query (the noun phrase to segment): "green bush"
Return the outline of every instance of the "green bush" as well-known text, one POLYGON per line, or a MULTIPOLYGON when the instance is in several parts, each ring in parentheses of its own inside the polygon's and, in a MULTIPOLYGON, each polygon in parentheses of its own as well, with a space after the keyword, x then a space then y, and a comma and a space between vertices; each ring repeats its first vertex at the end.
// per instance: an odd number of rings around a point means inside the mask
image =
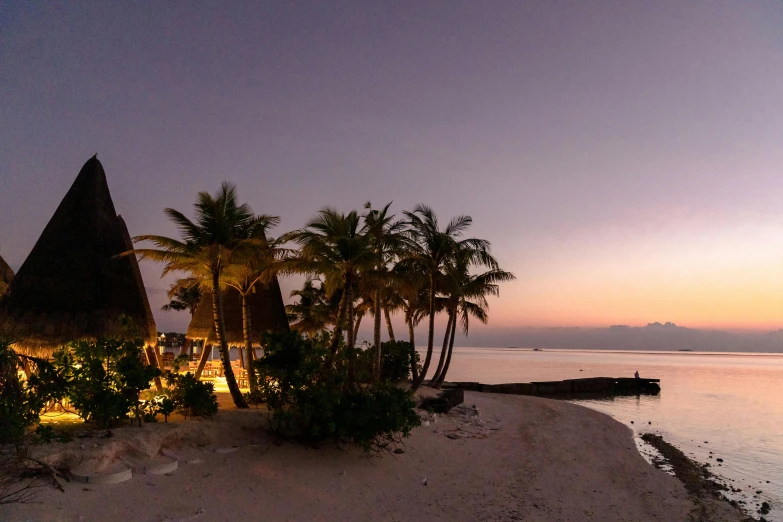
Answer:
MULTIPOLYGON (((410 351, 410 343, 405 341, 390 341, 381 343, 382 350, 381 361, 381 379, 384 381, 397 382, 401 382, 409 380, 411 376, 410 351)), ((378 353, 373 345, 358 353, 357 377, 360 382, 370 382, 372 379, 372 369, 378 353)), ((416 357, 417 365, 420 368, 418 351, 416 357)))
POLYGON ((38 411, 31 402, 30 398, 18 376, 17 369, 17 356, 10 348, 10 343, 4 341, 0 346, 0 444, 14 443, 22 439, 26 428, 38 420, 38 411))
POLYGON ((47 361, 37 358, 16 353, 11 347, 11 341, 0 339, 0 444, 16 443, 22 439, 27 428, 38 422, 40 413, 48 402, 61 400, 65 393, 65 381, 47 361), (18 371, 27 363, 28 369, 35 372, 23 383, 19 378, 18 371))
POLYGON ((184 374, 169 373, 165 376, 171 389, 170 394, 170 402, 161 401, 158 412, 163 414, 166 418, 173 410, 182 413, 185 417, 192 416, 212 417, 218 410, 217 398, 214 392, 214 387, 212 383, 202 382, 196 379, 193 373, 188 372, 184 374))
POLYGON ((271 414, 272 428, 281 434, 315 445, 325 441, 356 444, 366 450, 380 450, 408 435, 411 429, 419 424, 419 418, 413 410, 414 404, 411 392, 389 384, 358 385, 348 381, 347 364, 339 364, 333 369, 323 369, 327 351, 321 341, 304 338, 296 332, 268 336, 265 340, 265 355, 255 363, 259 384, 258 399, 266 402, 271 414))
POLYGON ((82 418, 109 430, 132 413, 140 425, 144 415, 144 403, 139 400, 141 392, 149 387, 151 380, 160 374, 158 369, 147 365, 142 361, 143 341, 125 341, 113 339, 101 339, 95 342, 89 341, 72 342, 67 348, 60 349, 54 353, 55 366, 61 370, 67 381, 67 398, 82 418))

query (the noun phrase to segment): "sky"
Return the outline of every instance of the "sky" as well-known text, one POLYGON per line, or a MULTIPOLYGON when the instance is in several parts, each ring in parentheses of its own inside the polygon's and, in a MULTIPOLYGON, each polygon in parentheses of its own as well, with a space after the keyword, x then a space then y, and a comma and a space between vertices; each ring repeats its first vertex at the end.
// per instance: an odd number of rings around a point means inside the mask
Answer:
MULTIPOLYGON (((97 151, 106 171, 115 205, 133 234, 177 235, 162 210, 170 206, 189 214, 198 190, 216 191, 223 179, 231 181, 256 212, 281 216, 278 234, 300 227, 322 207, 329 205, 345 211, 390 202, 396 213, 420 203, 431 205, 444 222, 458 213, 473 216, 472 235, 490 240, 502 267, 518 276, 491 302, 489 326, 472 329, 476 342, 495 328, 631 325, 670 321, 694 328, 769 330, 783 325, 783 1, 596 1, 511 1, 166 3, 0 2, 0 256, 18 270, 84 162, 97 151)), ((153 310, 163 305, 170 280, 160 280, 160 265, 141 264, 153 310)), ((188 315, 155 311, 159 330, 185 330, 188 315)), ((300 282, 285 280, 285 294, 300 282)))

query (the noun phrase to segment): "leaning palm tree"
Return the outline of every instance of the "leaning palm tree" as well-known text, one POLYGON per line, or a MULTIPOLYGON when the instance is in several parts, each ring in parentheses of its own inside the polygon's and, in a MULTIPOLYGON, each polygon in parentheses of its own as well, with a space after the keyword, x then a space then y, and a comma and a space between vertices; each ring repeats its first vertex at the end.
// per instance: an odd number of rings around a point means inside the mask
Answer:
POLYGON ((355 210, 345 215, 332 208, 325 208, 309 221, 304 228, 290 233, 285 238, 299 244, 301 248, 297 256, 286 263, 287 271, 316 275, 323 275, 326 294, 329 299, 339 289, 342 293, 326 364, 329 368, 333 363, 341 341, 343 329, 347 332, 349 350, 353 348, 353 308, 357 279, 361 270, 372 266, 373 258, 371 250, 367 247, 367 238, 360 226, 360 217, 355 210))
POLYGON ((498 283, 511 281, 516 278, 512 273, 496 268, 477 275, 468 275, 464 282, 457 306, 457 313, 451 327, 450 338, 447 356, 442 371, 430 385, 438 390, 444 381, 450 365, 453 349, 458 316, 463 332, 467 336, 469 332, 469 318, 472 316, 484 324, 488 323, 488 308, 487 295, 499 295, 498 283))
POLYGON ((421 373, 413 383, 414 390, 420 386, 425 377, 432 359, 434 336, 434 323, 436 307, 436 280, 450 257, 459 249, 470 249, 472 256, 479 260, 489 254, 489 244, 486 240, 471 238, 459 239, 472 223, 471 216, 459 216, 454 218, 441 230, 437 217, 430 207, 423 205, 417 205, 412 212, 405 211, 404 213, 408 219, 410 243, 407 258, 412 263, 420 265, 424 270, 429 280, 428 310, 429 318, 427 351, 421 373))
POLYGON ((237 384, 230 362, 228 345, 226 340, 222 298, 222 292, 217 290, 223 287, 220 280, 224 270, 232 264, 246 262, 258 254, 263 245, 254 235, 256 228, 267 223, 265 218, 256 218, 248 205, 238 203, 235 185, 225 182, 214 196, 206 192, 199 192, 195 206, 195 222, 176 210, 168 208, 164 211, 182 233, 182 241, 163 236, 145 235, 135 237, 134 242, 151 241, 157 248, 136 249, 124 254, 137 254, 142 258, 164 263, 163 275, 177 271, 181 271, 201 277, 208 273, 212 289, 213 319, 226 381, 234 403, 239 409, 248 407, 237 384))
POLYGON ((449 315, 444 341, 437 369, 429 385, 438 388, 445 378, 452 351, 457 323, 459 319, 467 336, 469 316, 473 316, 486 324, 488 307, 486 295, 498 295, 499 291, 498 284, 516 279, 514 275, 500 269, 497 260, 487 251, 481 256, 476 256, 471 246, 460 245, 453 253, 446 266, 445 274, 441 277, 442 293, 446 296, 442 302, 449 315), (489 271, 476 275, 470 273, 472 266, 489 266, 489 271))
POLYGON ((436 369, 429 384, 431 387, 441 372, 445 363, 451 332, 457 320, 457 311, 460 293, 460 289, 456 283, 450 280, 449 276, 440 275, 437 284, 438 292, 444 296, 436 298, 436 310, 441 311, 445 311, 447 315, 447 321, 440 355, 436 369))

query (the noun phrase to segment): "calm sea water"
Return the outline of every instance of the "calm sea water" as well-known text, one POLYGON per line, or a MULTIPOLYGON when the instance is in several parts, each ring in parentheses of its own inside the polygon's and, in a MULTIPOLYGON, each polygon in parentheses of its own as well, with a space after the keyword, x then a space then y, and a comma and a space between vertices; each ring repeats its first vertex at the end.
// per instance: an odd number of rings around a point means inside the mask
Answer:
POLYGON ((732 494, 732 498, 745 500, 752 511, 764 500, 774 506, 765 519, 783 521, 783 354, 667 352, 633 352, 470 348, 455 348, 448 381, 473 381, 491 384, 555 380, 591 377, 632 377, 636 370, 644 377, 661 379, 661 393, 656 396, 615 397, 611 399, 572 401, 606 413, 632 428, 637 435, 648 431, 657 432, 697 461, 711 464, 713 472, 742 493, 732 494))

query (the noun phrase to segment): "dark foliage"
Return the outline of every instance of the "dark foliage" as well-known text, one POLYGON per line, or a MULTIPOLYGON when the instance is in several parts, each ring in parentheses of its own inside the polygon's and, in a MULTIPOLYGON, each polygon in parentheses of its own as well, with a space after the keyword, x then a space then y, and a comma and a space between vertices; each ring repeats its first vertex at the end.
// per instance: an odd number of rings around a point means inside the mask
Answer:
POLYGON ((327 441, 356 444, 366 450, 381 450, 409 435, 411 429, 419 424, 419 418, 413 410, 414 405, 411 392, 386 383, 361 386, 349 384, 346 364, 338 364, 336 369, 323 370, 328 350, 319 340, 308 339, 295 332, 270 336, 265 339, 265 355, 255 363, 259 378, 258 400, 266 402, 270 411, 273 429, 283 435, 295 438, 312 445, 327 441))
MULTIPOLYGON (((392 382, 403 382, 409 380, 411 375, 410 352, 410 343, 406 341, 389 341, 381 343, 382 350, 381 359, 381 380, 392 382)), ((372 366, 376 356, 377 352, 374 345, 358 353, 358 368, 357 372, 358 378, 361 382, 369 382, 372 375, 372 366)), ((416 358, 419 369, 419 355, 416 351, 416 358)))
POLYGON ((174 411, 180 412, 186 417, 212 417, 218 410, 217 398, 213 391, 214 387, 212 383, 202 382, 196 379, 193 373, 188 372, 184 374, 168 373, 166 379, 171 388, 170 399, 163 399, 159 404, 157 412, 163 414, 165 418, 174 411))
POLYGON ((144 405, 139 399, 141 392, 149 387, 151 380, 159 374, 159 370, 145 364, 141 358, 143 345, 142 341, 125 341, 113 339, 101 339, 95 342, 81 341, 72 343, 66 348, 54 352, 55 367, 60 370, 67 382, 67 398, 82 418, 109 430, 131 414, 141 423, 144 413, 144 405))
POLYGON ((38 422, 40 413, 48 402, 61 400, 65 393, 65 383, 63 377, 45 360, 18 354, 13 350, 9 341, 0 339, 0 444, 16 443, 23 437, 27 428, 38 422), (24 384, 19 378, 19 371, 26 366, 33 373, 24 384))

